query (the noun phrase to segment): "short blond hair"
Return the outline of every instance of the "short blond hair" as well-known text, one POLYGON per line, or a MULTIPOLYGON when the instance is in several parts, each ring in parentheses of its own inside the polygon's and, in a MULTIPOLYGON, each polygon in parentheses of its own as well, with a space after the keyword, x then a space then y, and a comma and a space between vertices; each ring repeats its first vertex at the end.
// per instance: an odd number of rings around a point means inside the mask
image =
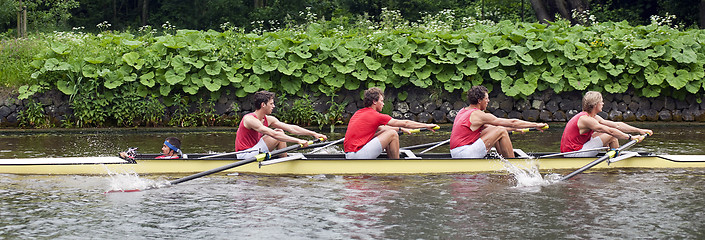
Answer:
POLYGON ((592 91, 588 91, 584 96, 582 100, 582 110, 586 112, 589 112, 602 101, 602 96, 600 92, 592 91))

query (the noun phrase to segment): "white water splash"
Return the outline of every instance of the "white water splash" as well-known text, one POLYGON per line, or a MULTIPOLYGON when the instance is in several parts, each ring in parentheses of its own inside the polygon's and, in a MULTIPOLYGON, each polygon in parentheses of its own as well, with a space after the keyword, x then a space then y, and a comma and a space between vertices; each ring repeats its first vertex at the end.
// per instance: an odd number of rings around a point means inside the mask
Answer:
POLYGON ((539 170, 538 162, 534 159, 527 159, 525 166, 518 165, 513 164, 498 154, 500 162, 501 162, 505 170, 507 170, 515 179, 517 183, 516 188, 520 188, 542 186, 548 185, 559 181, 561 176, 558 174, 553 173, 542 176, 539 170))
POLYGON ((105 192, 126 192, 138 190, 142 190, 163 187, 169 185, 169 183, 165 181, 159 181, 143 178, 141 178, 138 174, 133 172, 129 173, 116 173, 110 171, 106 169, 108 171, 108 175, 110 178, 110 188, 105 192))

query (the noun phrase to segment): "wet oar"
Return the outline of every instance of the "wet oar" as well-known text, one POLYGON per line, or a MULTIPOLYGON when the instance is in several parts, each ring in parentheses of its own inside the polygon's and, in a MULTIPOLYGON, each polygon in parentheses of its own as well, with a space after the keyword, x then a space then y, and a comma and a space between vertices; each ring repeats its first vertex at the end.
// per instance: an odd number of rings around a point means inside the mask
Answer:
MULTIPOLYGON (((170 180, 170 184, 173 185, 198 178, 230 169, 236 167, 257 161, 261 161, 269 158, 276 155, 284 153, 301 148, 303 144, 296 144, 280 149, 278 149, 268 153, 262 153, 252 157, 230 164, 217 168, 195 174, 182 178, 171 181, 170 180)), ((309 141, 309 144, 313 144, 315 142, 322 141, 319 139, 315 141, 309 141)))
MULTIPOLYGON (((630 147, 639 142, 637 139, 635 139, 625 144, 614 150, 612 150, 608 151, 605 155, 592 162, 573 172, 567 175, 560 179, 560 181, 565 181, 582 172, 589 169, 602 162, 617 155, 617 153, 630 147)), ((648 135, 648 134, 643 135, 643 137, 649 136, 648 135)))

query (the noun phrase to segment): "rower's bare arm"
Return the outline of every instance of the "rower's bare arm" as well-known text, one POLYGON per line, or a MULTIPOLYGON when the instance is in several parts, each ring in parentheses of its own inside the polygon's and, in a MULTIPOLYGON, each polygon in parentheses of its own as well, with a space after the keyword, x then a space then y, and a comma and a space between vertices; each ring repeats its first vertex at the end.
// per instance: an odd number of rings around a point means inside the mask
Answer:
POLYGON ((596 131, 597 132, 605 133, 619 139, 627 139, 631 136, 616 128, 616 123, 614 122, 602 119, 600 116, 591 117, 583 116, 578 121, 578 126, 581 130, 581 134, 583 129, 596 131))
POLYGON ((535 128, 540 130, 548 124, 544 123, 538 123, 515 119, 498 118, 491 114, 484 113, 479 116, 484 123, 499 126, 518 129, 519 128, 535 128))
POLYGON ((642 135, 645 134, 653 135, 653 131, 649 129, 643 129, 637 128, 622 122, 616 122, 604 119, 598 115, 596 118, 601 124, 606 125, 610 127, 615 128, 625 133, 638 133, 642 135))
POLYGON ((324 134, 317 133, 296 125, 290 124, 285 123, 278 120, 276 117, 272 116, 268 116, 268 121, 270 122, 270 126, 275 128, 279 128, 285 131, 295 135, 306 135, 311 136, 317 138, 322 138, 323 140, 327 140, 327 136, 323 135, 324 134))
POLYGON ((426 128, 426 129, 434 131, 434 128, 439 126, 435 124, 427 124, 413 121, 409 120, 404 120, 392 119, 386 124, 393 127, 412 128, 426 128))
POLYGON ((251 117, 247 117, 241 121, 245 121, 244 126, 260 133, 271 137, 279 141, 297 143, 303 144, 307 141, 300 139, 288 135, 283 131, 278 131, 271 128, 270 127, 278 127, 282 124, 278 121, 275 117, 273 122, 271 118, 267 118, 268 123, 270 123, 268 127, 263 125, 257 118, 251 117))

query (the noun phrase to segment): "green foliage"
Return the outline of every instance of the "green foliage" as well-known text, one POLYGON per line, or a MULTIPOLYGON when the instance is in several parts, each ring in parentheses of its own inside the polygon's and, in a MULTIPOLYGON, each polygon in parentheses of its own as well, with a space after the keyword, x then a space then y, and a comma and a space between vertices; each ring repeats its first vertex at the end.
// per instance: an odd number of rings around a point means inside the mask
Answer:
POLYGON ((333 133, 335 129, 335 125, 339 124, 343 124, 343 115, 345 112, 345 108, 349 102, 346 101, 339 103, 334 100, 335 96, 334 95, 328 103, 330 106, 327 112, 323 114, 317 114, 317 118, 316 121, 318 126, 319 124, 319 129, 325 126, 329 126, 330 130, 330 133, 333 133))
POLYGON ((25 109, 18 112, 18 122, 20 127, 45 128, 51 127, 53 126, 50 121, 48 117, 44 112, 43 105, 32 100, 29 100, 25 106, 25 109))
POLYGON ((0 0, 0 31, 3 31, 3 29, 7 29, 11 27, 17 27, 15 26, 9 26, 16 20, 16 16, 18 7, 18 2, 14 0, 0 0))
POLYGON ((214 99, 205 100, 201 97, 194 103, 197 107, 195 112, 189 112, 189 105, 188 98, 183 98, 177 94, 173 98, 172 107, 176 108, 169 121, 170 126, 186 127, 205 126, 215 126, 224 121, 223 117, 215 113, 214 107, 216 103, 214 99))
MULTIPOLYGON (((320 93, 331 97, 341 90, 355 91, 374 86, 402 89, 409 86, 432 89, 436 95, 466 90, 475 85, 496 86, 508 96, 521 98, 546 89, 554 92, 596 90, 619 93, 632 89, 639 95, 650 97, 667 94, 683 97, 687 94, 702 95, 705 59, 705 32, 698 30, 683 31, 656 24, 632 26, 625 22, 598 23, 590 26, 571 26, 568 22, 558 21, 548 26, 536 23, 514 23, 505 21, 492 25, 458 21, 448 17, 450 12, 432 19, 445 19, 446 27, 437 27, 440 21, 398 25, 392 29, 383 28, 392 24, 384 23, 370 27, 349 29, 333 28, 323 21, 312 22, 305 27, 258 34, 232 29, 223 32, 184 30, 165 31, 161 35, 148 31, 139 36, 126 32, 104 32, 98 35, 79 33, 58 33, 44 36, 37 44, 39 52, 33 55, 31 80, 19 89, 22 99, 47 89, 57 89, 71 97, 75 126, 100 126, 110 122, 124 127, 161 122, 161 107, 155 100, 175 98, 164 105, 177 109, 168 124, 174 126, 212 125, 222 121, 213 112, 214 101, 190 102, 190 98, 222 94, 233 89, 236 96, 243 97, 262 89, 303 98, 290 107, 283 107, 280 113, 283 120, 307 126, 317 119, 306 93, 320 93), (199 104, 201 112, 187 113, 189 104, 199 104), (129 112, 133 109, 149 107, 149 112, 129 112), (145 99, 149 105, 140 105, 145 99)), ((389 12, 387 21, 399 24, 394 12, 389 12)), ((397 97, 405 98, 403 91, 397 97)))
POLYGON ((286 97, 280 96, 278 102, 282 105, 279 109, 276 114, 280 121, 286 122, 292 124, 304 126, 307 126, 317 121, 322 118, 321 113, 314 110, 313 104, 308 95, 304 95, 303 97, 294 101, 293 105, 286 104, 286 97))
POLYGON ((27 15, 28 28, 36 30, 54 30, 66 28, 69 20, 72 17, 71 10, 79 7, 79 2, 75 0, 25 0, 24 2, 27 7, 28 14, 27 15))
POLYGON ((15 87, 35 82, 30 77, 35 70, 28 63, 32 61, 33 57, 41 52, 43 47, 40 45, 44 44, 43 40, 32 37, 34 38, 22 39, 14 39, 0 40, 0 67, 0 86, 7 87, 15 87))

